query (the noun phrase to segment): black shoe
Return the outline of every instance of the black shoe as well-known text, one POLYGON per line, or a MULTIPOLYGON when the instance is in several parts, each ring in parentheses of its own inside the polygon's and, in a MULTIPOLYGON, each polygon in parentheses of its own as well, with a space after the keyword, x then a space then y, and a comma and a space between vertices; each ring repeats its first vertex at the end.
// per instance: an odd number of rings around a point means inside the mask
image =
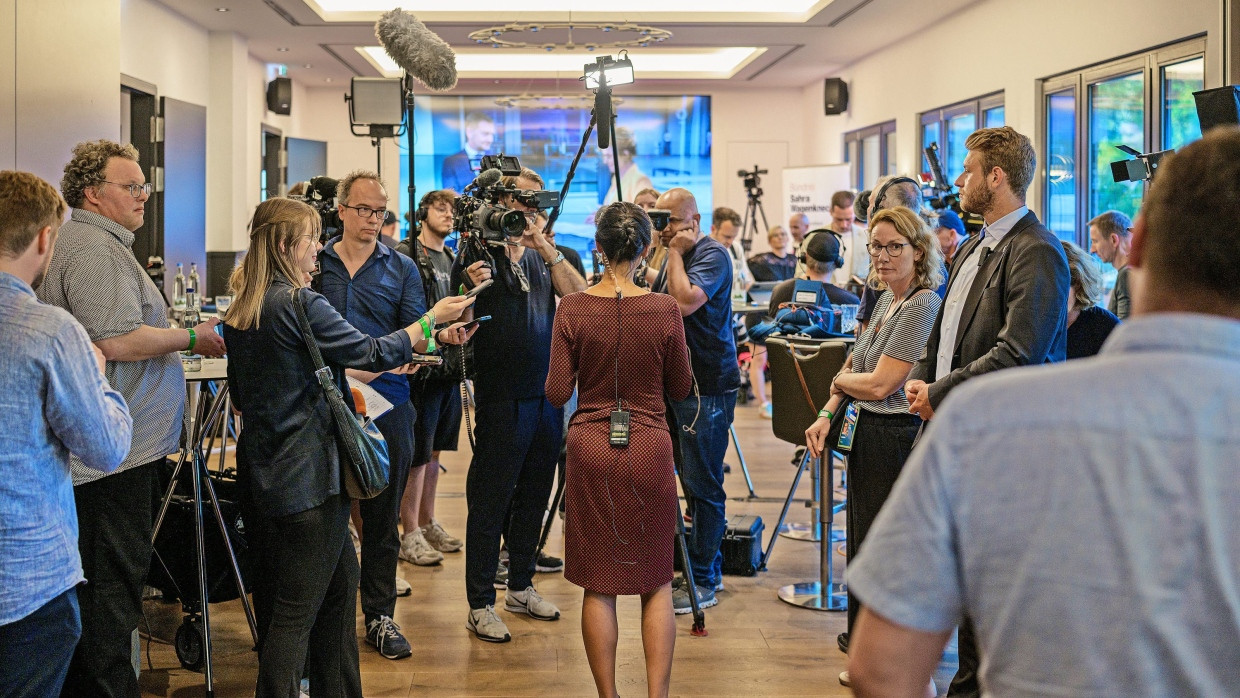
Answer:
POLYGON ((380 655, 388 659, 399 659, 411 656, 411 646, 399 631, 399 627, 389 616, 382 616, 377 619, 370 621, 367 625, 366 642, 376 648, 380 655))
POLYGON ((541 550, 537 552, 535 568, 536 572, 558 572, 563 570, 564 566, 563 560, 557 557, 544 554, 541 550))
POLYGON ((846 631, 837 635, 837 646, 841 652, 847 654, 849 645, 849 635, 846 631))

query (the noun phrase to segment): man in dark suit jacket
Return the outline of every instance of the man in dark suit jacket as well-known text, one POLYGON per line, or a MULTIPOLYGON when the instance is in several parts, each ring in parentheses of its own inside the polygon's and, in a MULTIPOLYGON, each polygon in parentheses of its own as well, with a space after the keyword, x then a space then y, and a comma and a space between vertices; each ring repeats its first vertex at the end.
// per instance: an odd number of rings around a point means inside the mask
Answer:
MULTIPOLYGON (((1009 367, 1064 361, 1066 354, 1066 319, 1071 277, 1061 244, 1025 205, 1025 195, 1035 169, 1035 152, 1029 139, 1009 127, 977 130, 966 141, 967 154, 962 174, 955 184, 960 189, 962 209, 979 214, 987 221, 983 233, 964 243, 953 259, 945 298, 923 357, 915 366, 905 387, 911 411, 928 420, 952 389, 973 377, 1009 367)), ((981 695, 977 682, 978 655, 970 621, 966 618, 959 631, 960 667, 948 695, 970 696, 981 695)))
POLYGON ((495 124, 491 116, 482 112, 472 112, 466 116, 464 127, 466 140, 464 149, 444 159, 441 170, 441 188, 450 189, 458 194, 462 193, 464 188, 474 180, 477 174, 475 166, 478 161, 492 145, 496 131, 495 124))

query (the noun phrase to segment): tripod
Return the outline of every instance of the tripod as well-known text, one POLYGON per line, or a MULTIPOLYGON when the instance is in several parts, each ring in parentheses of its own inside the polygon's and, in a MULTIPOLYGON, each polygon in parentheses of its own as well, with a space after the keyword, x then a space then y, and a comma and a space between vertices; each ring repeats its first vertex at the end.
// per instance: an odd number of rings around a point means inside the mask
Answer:
POLYGON ((751 253, 753 240, 760 235, 764 235, 769 228, 761 199, 763 192, 760 186, 760 175, 767 173, 756 165, 751 173, 741 170, 738 174, 744 179, 747 195, 747 206, 742 221, 740 236, 742 247, 746 254, 751 253), (758 228, 757 219, 760 214, 762 221, 762 230, 758 228))
POLYGON ((180 455, 155 521, 151 540, 154 545, 173 498, 182 467, 189 463, 191 472, 196 557, 196 579, 198 587, 198 611, 194 614, 191 602, 181 599, 188 614, 177 633, 175 648, 182 665, 191 670, 204 670, 206 696, 214 697, 209 616, 209 591, 206 568, 206 550, 204 536, 204 497, 208 500, 216 522, 253 638, 257 645, 257 626, 252 607, 247 597, 236 556, 228 536, 228 529, 214 488, 208 474, 207 459, 202 447, 205 434, 212 433, 228 420, 228 386, 221 387, 209 404, 203 399, 206 382, 226 380, 225 360, 203 360, 203 371, 186 374, 186 382, 198 384, 187 389, 189 403, 185 415, 185 446, 180 455))

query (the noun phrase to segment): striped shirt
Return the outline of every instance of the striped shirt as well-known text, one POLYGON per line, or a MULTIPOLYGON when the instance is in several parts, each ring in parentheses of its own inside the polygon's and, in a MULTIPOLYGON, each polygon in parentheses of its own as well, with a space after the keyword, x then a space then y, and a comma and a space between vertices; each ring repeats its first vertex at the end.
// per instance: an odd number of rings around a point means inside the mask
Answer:
MULTIPOLYGON (((912 364, 917 362, 923 355, 942 301, 935 292, 919 292, 898 305, 893 316, 882 321, 893 301, 893 293, 886 289, 880 296, 870 317, 871 321, 856 343, 851 360, 852 371, 856 373, 871 373, 876 370, 880 357, 884 355, 912 364)), ((902 385, 883 401, 857 401, 858 406, 868 411, 885 414, 908 414, 909 404, 902 385)))
MULTIPOLYGON (((89 211, 74 208, 70 219, 61 227, 49 269, 37 293, 40 301, 66 309, 84 326, 92 342, 133 332, 143 325, 168 329, 167 305, 161 293, 132 254, 133 234, 111 219, 89 211)), ((133 422, 133 434, 130 452, 116 473, 167 455, 178 450, 186 396, 183 371, 177 351, 150 359, 130 362, 108 361, 105 373, 110 384, 125 397, 133 422)), ((70 461, 74 486, 100 479, 104 474, 86 467, 74 456, 70 461)))

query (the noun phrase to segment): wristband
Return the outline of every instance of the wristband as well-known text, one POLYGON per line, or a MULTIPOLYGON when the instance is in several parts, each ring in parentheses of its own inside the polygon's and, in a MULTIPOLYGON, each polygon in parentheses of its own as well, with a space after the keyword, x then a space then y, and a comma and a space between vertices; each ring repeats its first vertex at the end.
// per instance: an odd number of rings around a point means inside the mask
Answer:
POLYGON ((424 337, 427 342, 426 351, 429 353, 436 351, 436 344, 433 329, 435 322, 435 318, 433 313, 429 312, 418 320, 423 329, 424 337))
POLYGON ((189 342, 186 351, 192 353, 196 343, 196 331, 192 328, 187 328, 189 335, 189 342))
POLYGON ((833 418, 833 413, 825 408, 818 412, 818 416, 827 418, 829 420, 833 418))

